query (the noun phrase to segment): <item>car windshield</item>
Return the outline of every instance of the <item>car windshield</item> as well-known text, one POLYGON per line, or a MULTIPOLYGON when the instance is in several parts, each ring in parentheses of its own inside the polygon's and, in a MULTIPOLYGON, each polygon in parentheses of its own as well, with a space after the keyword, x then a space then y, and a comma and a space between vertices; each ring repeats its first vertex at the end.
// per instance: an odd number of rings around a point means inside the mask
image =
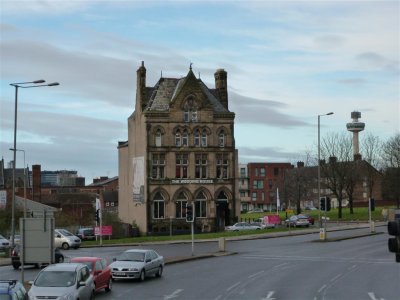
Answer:
POLYGON ((145 254, 142 252, 124 252, 119 256, 117 260, 120 261, 136 261, 143 262, 144 260, 145 254))
POLYGON ((34 283, 35 286, 42 287, 67 287, 72 286, 75 282, 76 273, 73 271, 43 271, 38 274, 38 276, 34 283))
POLYGON ((65 236, 72 236, 74 235, 69 232, 70 231, 64 230, 59 230, 59 232, 65 236))
POLYGON ((1 235, 0 235, 0 239, 6 239, 1 235))

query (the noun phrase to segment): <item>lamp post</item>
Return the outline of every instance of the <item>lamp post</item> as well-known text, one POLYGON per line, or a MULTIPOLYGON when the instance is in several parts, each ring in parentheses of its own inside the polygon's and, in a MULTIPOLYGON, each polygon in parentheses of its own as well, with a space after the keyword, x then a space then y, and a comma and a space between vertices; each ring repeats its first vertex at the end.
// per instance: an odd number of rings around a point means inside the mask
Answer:
MULTIPOLYGON (((321 188, 320 183, 321 179, 320 170, 321 161, 320 163, 320 117, 322 116, 333 115, 333 112, 329 112, 329 113, 321 115, 318 115, 318 195, 319 213, 319 217, 320 233, 321 235, 321 227, 322 229, 321 222, 321 207, 320 200, 321 196, 320 189, 321 188)), ((326 238, 326 229, 325 227, 323 234, 323 240, 327 239, 326 238)), ((326 219, 325 217, 325 221, 326 223, 326 219)))
POLYGON ((10 85, 15 87, 15 104, 14 127, 14 142, 12 150, 13 152, 13 169, 12 192, 12 209, 11 232, 11 244, 13 248, 15 245, 15 182, 16 160, 16 153, 17 149, 16 145, 17 127, 17 114, 18 92, 18 88, 29 88, 49 86, 56 86, 60 84, 56 82, 47 84, 43 84, 46 80, 36 80, 29 82, 11 83, 10 85))
MULTIPOLYGON (((27 178, 26 173, 26 169, 25 154, 25 150, 20 149, 16 149, 16 151, 18 151, 23 152, 24 158, 24 207, 24 213, 23 215, 25 219, 26 217, 26 213, 27 209, 26 204, 26 182, 27 178)), ((13 151, 15 150, 11 148, 9 150, 13 151)))

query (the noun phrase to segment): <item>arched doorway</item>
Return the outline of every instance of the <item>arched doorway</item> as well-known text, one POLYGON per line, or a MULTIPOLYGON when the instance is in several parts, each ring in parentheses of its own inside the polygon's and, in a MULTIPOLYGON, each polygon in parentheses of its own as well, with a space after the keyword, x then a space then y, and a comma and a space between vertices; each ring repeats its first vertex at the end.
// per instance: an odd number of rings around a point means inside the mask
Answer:
POLYGON ((216 230, 218 231, 222 231, 226 228, 224 227, 229 225, 229 216, 230 214, 228 202, 228 197, 225 191, 221 190, 217 195, 216 200, 216 230))

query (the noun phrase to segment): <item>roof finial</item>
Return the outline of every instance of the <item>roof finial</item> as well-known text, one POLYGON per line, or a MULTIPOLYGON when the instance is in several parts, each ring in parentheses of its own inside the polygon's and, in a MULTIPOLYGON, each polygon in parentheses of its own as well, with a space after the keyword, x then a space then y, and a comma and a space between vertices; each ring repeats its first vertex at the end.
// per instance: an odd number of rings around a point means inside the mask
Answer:
POLYGON ((193 63, 191 61, 190 66, 190 70, 192 70, 192 65, 193 63))

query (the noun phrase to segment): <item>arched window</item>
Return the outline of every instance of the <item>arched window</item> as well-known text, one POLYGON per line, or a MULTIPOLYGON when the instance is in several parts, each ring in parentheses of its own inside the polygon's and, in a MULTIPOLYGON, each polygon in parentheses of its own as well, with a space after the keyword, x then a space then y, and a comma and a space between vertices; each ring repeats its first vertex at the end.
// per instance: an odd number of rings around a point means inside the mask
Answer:
POLYGON ((189 96, 185 103, 183 108, 184 112, 183 114, 184 116, 184 122, 196 122, 198 121, 197 108, 197 104, 193 97, 194 96, 189 96))
POLYGON ((221 130, 218 136, 218 146, 220 147, 224 147, 225 145, 225 134, 224 130, 221 130))
POLYGON ((207 199, 203 191, 202 191, 198 193, 195 199, 195 212, 196 218, 206 218, 207 216, 207 199))
POLYGON ((203 128, 201 139, 201 145, 202 147, 206 147, 207 145, 207 131, 204 129, 203 128))
POLYGON ((154 197, 153 200, 153 218, 156 219, 164 219, 165 217, 165 202, 164 198, 160 192, 157 192, 154 197))
POLYGON ((176 206, 176 218, 179 219, 186 218, 186 211, 187 197, 185 193, 184 192, 180 192, 175 202, 176 206))
POLYGON ((221 190, 218 195, 217 198, 218 201, 228 201, 228 198, 225 192, 226 191, 221 190))
POLYGON ((186 129, 183 131, 182 138, 182 146, 188 146, 188 133, 186 129))
POLYGON ((160 129, 159 128, 156 132, 155 137, 155 143, 156 147, 161 147, 162 143, 162 134, 160 129))
POLYGON ((196 129, 194 133, 194 145, 198 147, 199 145, 200 147, 200 133, 199 129, 196 129))
POLYGON ((176 147, 180 147, 182 142, 182 139, 180 131, 178 130, 175 134, 175 143, 176 147))

